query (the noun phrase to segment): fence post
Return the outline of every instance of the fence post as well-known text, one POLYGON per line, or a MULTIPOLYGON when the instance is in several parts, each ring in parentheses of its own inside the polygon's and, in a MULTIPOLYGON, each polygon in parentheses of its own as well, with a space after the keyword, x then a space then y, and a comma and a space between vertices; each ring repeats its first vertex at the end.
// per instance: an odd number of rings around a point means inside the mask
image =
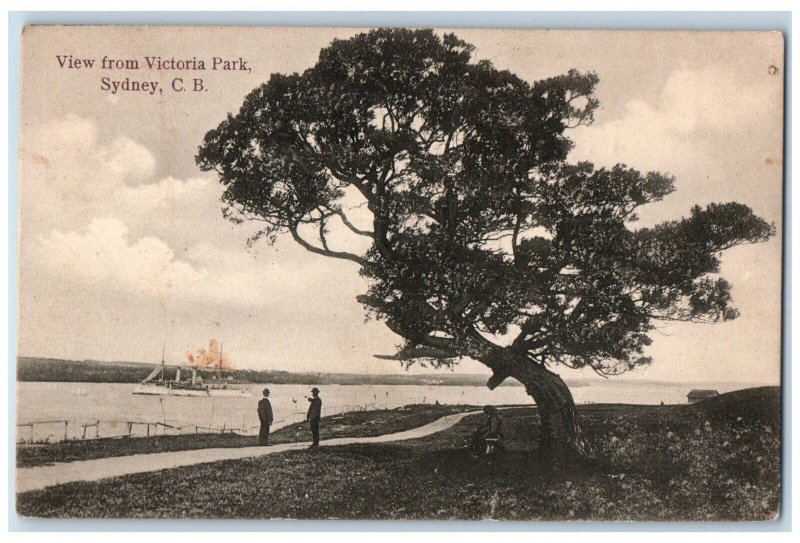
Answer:
POLYGON ((31 423, 30 426, 30 442, 33 443, 34 441, 33 423, 31 423))
POLYGON ((64 440, 67 441, 68 439, 68 421, 66 420, 64 421, 65 425, 65 429, 64 440))

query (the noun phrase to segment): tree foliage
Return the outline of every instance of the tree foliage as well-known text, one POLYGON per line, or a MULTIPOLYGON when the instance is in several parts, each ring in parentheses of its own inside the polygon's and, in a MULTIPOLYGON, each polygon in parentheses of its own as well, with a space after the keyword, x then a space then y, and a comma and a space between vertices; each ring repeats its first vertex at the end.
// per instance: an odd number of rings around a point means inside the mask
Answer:
POLYGON ((488 342, 521 355, 531 364, 589 367, 602 374, 615 374, 649 361, 642 354, 656 320, 708 322, 735 318, 729 283, 719 276, 720 252, 736 245, 766 240, 775 230, 744 205, 727 202, 692 208, 688 217, 649 228, 637 228, 637 209, 674 191, 672 177, 658 172, 642 173, 623 165, 598 169, 588 162, 568 163, 570 128, 591 123, 598 104, 594 94, 596 74, 574 72, 530 83, 485 61, 472 60, 473 47, 451 34, 440 36, 429 30, 382 29, 335 41, 321 52, 317 64, 301 74, 276 74, 247 96, 239 112, 208 133, 196 159, 203 170, 216 170, 224 187, 225 214, 234 221, 254 220, 263 226, 254 239, 288 235, 311 252, 356 263, 371 286, 358 300, 406 341, 396 359, 449 364, 466 355, 482 360, 476 345, 488 342), (370 243, 367 251, 357 252, 333 244, 331 231, 345 231, 370 243), (360 226, 343 202, 355 191, 371 216, 371 227, 360 226))

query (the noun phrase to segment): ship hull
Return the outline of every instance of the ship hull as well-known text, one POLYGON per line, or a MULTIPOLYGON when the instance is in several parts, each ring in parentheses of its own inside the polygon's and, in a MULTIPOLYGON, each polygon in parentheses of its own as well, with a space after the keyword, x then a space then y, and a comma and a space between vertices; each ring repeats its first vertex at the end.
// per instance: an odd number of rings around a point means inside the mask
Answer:
POLYGON ((139 385, 134 389, 133 394, 167 396, 198 397, 252 397, 251 389, 234 389, 230 388, 226 389, 210 389, 198 388, 194 389, 180 388, 173 388, 157 385, 139 385))

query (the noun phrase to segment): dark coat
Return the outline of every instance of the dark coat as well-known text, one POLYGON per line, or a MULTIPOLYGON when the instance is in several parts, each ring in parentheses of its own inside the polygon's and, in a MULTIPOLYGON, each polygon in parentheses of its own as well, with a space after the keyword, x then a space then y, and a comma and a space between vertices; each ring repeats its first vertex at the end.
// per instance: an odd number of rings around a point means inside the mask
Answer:
POLYGON ((273 413, 270 401, 266 398, 262 398, 259 402, 258 407, 258 411, 259 419, 261 423, 271 424, 273 421, 273 413))
POLYGON ((318 397, 309 399, 310 405, 307 414, 307 420, 317 419, 321 419, 321 412, 322 402, 321 398, 318 397))
POLYGON ((487 417, 487 419, 482 427, 480 428, 479 433, 482 438, 498 438, 503 437, 502 426, 502 419, 498 415, 494 414, 487 417))

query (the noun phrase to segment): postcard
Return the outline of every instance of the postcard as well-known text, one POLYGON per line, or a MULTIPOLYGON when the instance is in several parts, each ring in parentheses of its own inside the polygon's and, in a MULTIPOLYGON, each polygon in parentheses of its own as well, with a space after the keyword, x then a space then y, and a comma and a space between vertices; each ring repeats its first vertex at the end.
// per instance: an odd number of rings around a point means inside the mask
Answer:
POLYGON ((16 512, 34 518, 704 521, 775 521, 781 505, 781 300, 784 160, 784 37, 778 32, 523 30, 484 29, 34 25, 23 28, 21 61, 16 456, 16 512))

